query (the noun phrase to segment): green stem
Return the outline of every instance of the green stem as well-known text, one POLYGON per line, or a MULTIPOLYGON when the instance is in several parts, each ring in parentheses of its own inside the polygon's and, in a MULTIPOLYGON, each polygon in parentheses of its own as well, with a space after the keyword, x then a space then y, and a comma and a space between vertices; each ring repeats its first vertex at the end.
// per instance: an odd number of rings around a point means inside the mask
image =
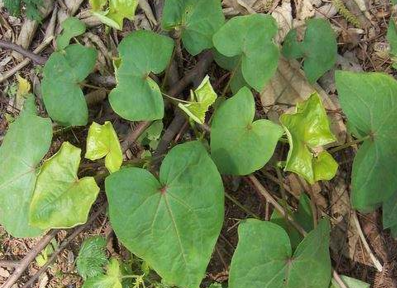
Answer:
POLYGON ((161 92, 163 96, 164 96, 178 103, 184 103, 188 104, 192 102, 176 98, 169 95, 165 93, 161 92))
POLYGON ((231 73, 228 81, 224 89, 223 90, 221 97, 224 97, 228 91, 230 86, 231 82, 233 79, 237 71, 240 67, 241 63, 241 57, 238 63, 231 73))
POLYGON ((288 218, 288 214, 287 199, 285 189, 283 183, 283 179, 280 168, 276 165, 275 167, 277 175, 278 181, 279 179, 279 183, 280 191, 282 196, 283 202, 284 215, 286 223, 289 223, 288 218))
POLYGON ((232 202, 241 209, 247 214, 259 220, 261 218, 253 212, 249 210, 249 209, 244 206, 237 200, 225 191, 225 196, 232 202))
POLYGON ((328 151, 331 155, 332 154, 338 151, 348 148, 352 146, 360 143, 371 138, 370 134, 369 136, 368 134, 367 136, 357 139, 351 141, 339 146, 333 148, 328 151))

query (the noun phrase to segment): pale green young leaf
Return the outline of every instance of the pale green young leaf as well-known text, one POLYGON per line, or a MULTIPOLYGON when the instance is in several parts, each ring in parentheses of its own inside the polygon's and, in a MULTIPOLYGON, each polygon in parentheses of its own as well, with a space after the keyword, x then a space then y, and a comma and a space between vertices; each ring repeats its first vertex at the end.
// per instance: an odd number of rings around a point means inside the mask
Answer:
POLYGON ((82 287, 83 288, 122 288, 122 274, 120 269, 120 265, 117 259, 115 258, 111 258, 108 265, 106 274, 99 275, 92 278, 88 278, 84 283, 82 287))
POLYGON ((125 119, 133 121, 150 120, 155 120, 163 118, 164 112, 164 105, 162 95, 160 89, 154 80, 149 77, 150 72, 157 74, 165 70, 171 58, 174 43, 171 38, 157 34, 153 32, 140 30, 130 34, 123 39, 118 47, 121 63, 116 71, 117 87, 113 89, 109 96, 109 102, 116 113, 125 119))
POLYGON ((123 161, 123 157, 121 148, 119 140, 111 122, 107 121, 102 125, 93 122, 89 129, 87 139, 87 146, 86 151, 85 158, 92 160, 100 159, 106 156, 105 161, 105 167, 112 173, 120 169, 123 161))
POLYGON ((62 50, 66 48, 69 44, 70 40, 74 37, 78 36, 82 34, 86 31, 86 28, 85 23, 74 17, 70 17, 65 20, 61 23, 61 27, 63 28, 62 34, 58 36, 56 40, 57 46, 57 50, 62 50))
POLYGON ((188 114, 191 119, 200 124, 204 124, 205 120, 205 115, 209 108, 217 99, 217 95, 212 86, 209 79, 208 74, 203 80, 199 87, 195 91, 191 91, 190 103, 184 104, 186 103, 179 103, 178 106, 180 108, 186 113, 188 114))
POLYGON ((329 252, 330 225, 328 220, 324 219, 320 221, 316 229, 310 232, 298 246, 295 252, 292 253, 290 241, 286 232, 279 226, 270 222, 263 222, 258 220, 250 219, 240 224, 238 231, 239 235, 239 242, 236 250, 233 256, 231 266, 229 277, 229 288, 235 288, 248 287, 253 288, 274 287, 297 288, 323 288, 329 286, 331 279, 331 262, 329 252), (308 270, 311 274, 306 274, 308 270))
POLYGON ((134 20, 134 18, 136 9, 138 4, 138 0, 89 0, 92 10, 91 9, 92 14, 96 16, 104 24, 116 29, 121 30, 123 29, 123 23, 124 19, 134 20), (103 9, 108 6, 106 10, 103 9))
POLYGON ((103 274, 104 268, 108 263, 108 260, 106 254, 106 239, 100 236, 97 236, 86 239, 82 244, 76 261, 77 270, 84 280, 88 278, 92 278, 103 274))
POLYGON ((261 92, 267 83, 274 74, 278 66, 279 52, 278 48, 274 43, 273 39, 277 33, 277 25, 275 20, 269 15, 256 14, 254 15, 234 17, 223 26, 219 30, 213 37, 214 45, 218 52, 227 57, 234 57, 238 56, 239 60, 234 69, 240 70, 246 82, 257 91, 261 92))
POLYGON ((6 229, 8 233, 15 237, 34 237, 39 236, 43 231, 30 225, 28 220, 29 212, 29 205, 32 197, 36 179, 36 168, 49 149, 51 144, 52 134, 52 124, 50 119, 36 116, 36 108, 34 102, 34 97, 30 96, 24 103, 24 109, 19 116, 10 126, 7 133, 4 138, 0 150, 0 224, 6 229))
POLYGON ((247 175, 263 167, 269 160, 273 154, 279 139, 283 133, 283 129, 278 125, 263 119, 254 121, 255 109, 254 97, 248 88, 242 88, 237 94, 223 103, 216 111, 213 117, 211 128, 211 155, 219 170, 222 174, 243 175, 247 175))
MULTIPOLYGON (((345 275, 341 275, 341 278, 347 288, 370 288, 370 284, 363 282, 357 279, 346 276, 345 275)), ((333 279, 332 280, 330 288, 341 288, 339 284, 333 279)))
POLYGON ((88 48, 78 44, 70 45, 63 51, 52 53, 45 65, 43 74, 42 91, 43 100, 47 111, 50 117, 55 121, 65 126, 83 126, 87 124, 88 118, 88 110, 86 101, 83 93, 79 85, 89 74, 95 66, 97 55, 96 49, 88 48))
POLYGON ((356 155, 353 163, 351 197, 352 204, 354 208, 367 211, 376 208, 391 197, 396 192, 397 182, 397 178, 395 174, 395 167, 397 160, 397 145, 395 145, 397 138, 397 81, 388 75, 380 73, 356 73, 344 71, 337 71, 336 76, 336 84, 341 106, 343 111, 352 125, 359 131, 369 138, 363 142, 356 155))
POLYGON ((224 198, 222 181, 215 165, 200 142, 194 141, 175 146, 164 159, 160 171, 159 181, 148 171, 138 168, 124 168, 112 174, 106 178, 105 184, 109 205, 110 222, 119 240, 133 253, 142 259, 168 283, 181 287, 190 288, 197 288, 205 274, 206 269, 222 226, 224 211, 224 198))
POLYGON ((332 68, 336 62, 337 52, 337 43, 335 34, 331 26, 328 21, 324 19, 317 18, 315 19, 310 19, 306 21, 307 26, 304 38, 302 42, 298 42, 296 29, 291 30, 287 35, 284 42, 282 51, 285 57, 290 58, 304 58, 303 69, 309 82, 312 83, 316 82, 324 73, 332 68))
POLYGON ((90 209, 96 198, 100 190, 93 177, 85 177, 80 180, 77 176, 77 171, 79 166, 81 149, 74 146, 68 142, 64 142, 59 151, 50 158, 44 162, 39 172, 30 206, 29 216, 30 224, 43 230, 55 228, 70 228, 86 222, 90 209))
POLYGON ((330 154, 326 151, 322 151, 315 157, 314 158, 312 162, 313 167, 314 181, 327 180, 331 180, 336 174, 338 168, 338 164, 331 154, 330 154))
POLYGON ((163 12, 162 23, 163 29, 168 30, 173 29, 180 30, 183 44, 187 51, 194 56, 206 49, 213 47, 213 43, 212 38, 215 32, 224 24, 225 20, 222 10, 221 1, 217 0, 166 0, 163 12))
POLYGON ((37 266, 41 267, 45 265, 47 262, 52 253, 57 249, 58 245, 55 239, 53 239, 41 252, 35 259, 37 266))
POLYGON ((393 62, 393 68, 397 69, 397 31, 396 22, 391 18, 389 21, 389 26, 387 32, 387 36, 386 36, 390 46, 390 55, 393 62))
POLYGON ((310 98, 303 102, 297 104, 295 114, 284 114, 280 116, 280 121, 286 130, 290 147, 285 168, 286 171, 290 171, 298 174, 305 178, 311 184, 320 180, 329 180, 335 176, 337 164, 328 153, 324 152, 320 153, 317 159, 313 150, 324 145, 334 142, 336 139, 330 129, 329 120, 318 93, 313 93, 310 98))

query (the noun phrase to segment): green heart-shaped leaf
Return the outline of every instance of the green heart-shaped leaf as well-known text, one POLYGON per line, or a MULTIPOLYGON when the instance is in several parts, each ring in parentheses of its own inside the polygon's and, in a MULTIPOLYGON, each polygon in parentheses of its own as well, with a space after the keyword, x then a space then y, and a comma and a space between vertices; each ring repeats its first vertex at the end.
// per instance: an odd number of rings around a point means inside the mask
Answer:
POLYGON ((240 70, 246 82, 257 91, 261 92, 267 83, 274 74, 278 66, 279 52, 278 47, 274 44, 273 39, 278 32, 276 21, 269 15, 256 14, 254 15, 234 17, 223 26, 218 31, 213 38, 215 48, 222 54, 227 57, 232 57, 239 56, 239 61, 234 70, 240 70))
POLYGON ((117 259, 113 258, 111 258, 108 265, 106 274, 100 275, 92 278, 88 278, 85 282, 82 288, 122 288, 122 274, 120 269, 120 265, 117 259))
POLYGON ((97 54, 96 50, 92 48, 88 48, 78 44, 68 46, 65 50, 52 53, 45 65, 43 74, 42 89, 42 95, 46 109, 50 117, 54 120, 65 126, 82 126, 87 124, 88 118, 88 110, 86 101, 83 93, 79 85, 87 77, 94 67, 96 62, 97 54))
POLYGON ((63 29, 63 31, 61 35, 57 37, 56 41, 57 45, 57 50, 62 50, 66 48, 69 44, 70 40, 74 37, 78 36, 82 34, 86 31, 86 27, 84 23, 78 19, 73 17, 70 17, 63 21, 61 25, 63 29))
POLYGON ((152 72, 157 74, 162 72, 167 66, 171 57, 174 45, 172 39, 168 37, 155 34, 154 32, 141 30, 132 33, 123 39, 118 47, 119 54, 121 61, 120 67, 116 70, 117 86, 109 95, 109 101, 114 111, 123 118, 133 121, 150 120, 154 120, 163 118, 164 112, 164 105, 162 96, 159 86, 148 76, 152 72))
POLYGON ((273 154, 278 141, 283 134, 283 130, 280 126, 275 124, 268 120, 258 120, 253 122, 255 114, 255 105, 253 96, 248 88, 242 88, 236 95, 226 101, 216 110, 211 127, 211 155, 219 170, 222 174, 247 175, 263 167, 269 160, 273 154))
POLYGON ((297 38, 297 31, 294 29, 288 33, 285 39, 282 51, 284 56, 290 59, 293 58, 304 58, 304 63, 303 68, 305 72, 306 76, 310 83, 316 82, 324 73, 332 68, 336 62, 337 52, 337 44, 335 34, 331 26, 327 20, 323 19, 311 19, 307 20, 307 26, 304 38, 302 42, 299 42, 297 38))
POLYGON ((25 102, 25 107, 18 118, 11 124, 0 148, 0 223, 13 237, 34 237, 40 235, 42 231, 29 225, 28 217, 29 213, 29 206, 36 180, 36 168, 50 147, 52 135, 52 124, 49 118, 44 119, 40 117, 36 116, 36 108, 34 104, 34 99, 31 95, 25 102))
POLYGON ((205 49, 213 47, 212 37, 217 30, 224 24, 225 20, 222 10, 221 1, 215 0, 166 0, 163 12, 162 21, 162 27, 166 30, 174 29, 181 30, 181 35, 184 46, 188 52, 194 56, 198 54, 205 49))
POLYGON ((81 149, 74 146, 68 142, 64 142, 58 152, 49 159, 45 161, 41 168, 37 179, 33 197, 30 205, 29 218, 31 225, 44 230, 54 228, 70 228, 86 222, 90 209, 96 198, 100 190, 93 177, 85 177, 78 180, 77 171, 79 166, 81 149))
POLYGON ((320 180, 330 180, 335 176, 338 165, 328 152, 322 151, 316 158, 314 149, 333 142, 337 139, 331 132, 328 118, 318 93, 313 93, 307 100, 296 105, 296 112, 293 114, 284 114, 280 117, 280 121, 286 130, 290 147, 285 168, 286 171, 290 171, 298 174, 305 178, 311 184, 320 180))
POLYGON ((217 94, 213 89, 209 80, 209 76, 206 76, 200 85, 195 91, 191 91, 191 100, 190 98, 191 103, 186 104, 184 103, 180 103, 177 105, 195 121, 200 124, 204 124, 205 120, 205 115, 211 105, 215 102, 217 98, 217 94))
POLYGON ((316 229, 310 232, 298 246, 293 255, 292 253, 290 241, 286 232, 279 226, 270 222, 263 222, 258 220, 250 219, 240 224, 238 231, 239 237, 239 242, 232 260, 229 277, 229 288, 236 288, 246 287, 253 288, 273 287, 300 288, 324 288, 329 286, 331 278, 331 264, 329 250, 330 224, 328 220, 324 219, 320 221, 316 229), (306 273, 310 270, 310 276, 306 273))
POLYGON ((104 125, 96 124, 98 123, 93 122, 89 129, 87 139, 87 146, 86 151, 85 158, 92 160, 100 159, 106 156, 105 161, 105 167, 112 173, 118 170, 121 166, 123 161, 123 157, 121 148, 118 137, 110 121, 106 121, 104 125))
POLYGON ((92 13, 103 23, 111 27, 119 30, 123 30, 123 22, 125 18, 130 20, 134 19, 136 9, 138 4, 138 0, 89 0, 90 4, 92 8, 92 13), (103 10, 107 4, 108 2, 108 8, 105 10, 103 10))
POLYGON ((200 142, 188 142, 174 147, 165 158, 160 169, 159 181, 147 170, 136 168, 124 168, 106 178, 105 186, 109 204, 109 213, 112 226, 118 238, 130 251, 143 259, 168 283, 187 288, 198 288, 204 275, 223 223, 224 205, 223 187, 221 178, 215 165, 200 142))
POLYGON ((351 200, 354 208, 362 210, 370 210, 375 208, 383 202, 388 200, 396 191, 397 183, 397 178, 395 174, 395 167, 397 160, 397 147, 395 144, 397 137, 397 81, 388 75, 379 73, 356 73, 344 71, 337 71, 336 76, 336 84, 342 109, 350 122, 356 129, 369 137, 361 146, 356 155, 353 163, 351 200))

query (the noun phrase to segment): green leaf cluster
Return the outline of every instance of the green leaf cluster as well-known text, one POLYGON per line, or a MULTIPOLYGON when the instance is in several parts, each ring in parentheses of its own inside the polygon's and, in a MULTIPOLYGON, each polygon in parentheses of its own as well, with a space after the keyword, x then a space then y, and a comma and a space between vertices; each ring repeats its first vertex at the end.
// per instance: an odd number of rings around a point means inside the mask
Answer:
POLYGON ((328 152, 324 150, 318 153, 315 151, 320 147, 329 144, 337 140, 330 130, 330 124, 318 93, 314 93, 305 101, 296 105, 296 112, 293 114, 284 114, 280 117, 280 121, 286 130, 290 147, 285 168, 286 171, 290 171, 298 174, 305 178, 311 184, 320 180, 330 180, 335 176, 338 166, 337 162, 333 158, 328 152))
POLYGON ((224 23, 225 19, 222 10, 221 1, 215 0, 166 0, 163 12, 162 23, 163 29, 168 30, 174 29, 180 32, 180 36, 185 47, 188 52, 193 55, 197 55, 205 49, 208 49, 213 47, 212 37, 224 23))
POLYGON ((31 95, 25 102, 24 109, 18 118, 11 124, 0 148, 0 223, 13 237, 33 237, 38 236, 42 233, 41 229, 31 226, 29 220, 29 212, 30 202, 34 192, 37 175, 37 168, 41 160, 50 148, 52 136, 52 129, 51 120, 47 118, 42 118, 36 115, 36 108, 34 103, 34 99, 31 95))
POLYGON ((275 150, 278 141, 283 133, 283 129, 278 125, 264 119, 254 121, 255 109, 254 97, 248 88, 241 88, 241 90, 234 96, 222 103, 214 115, 211 127, 211 155, 219 170, 222 174, 243 175, 249 174, 263 167, 269 161, 275 150))
MULTIPOLYGON (((266 15, 256 14, 254 15, 234 17, 223 26, 219 30, 213 37, 214 46, 219 53, 224 57, 233 58, 232 65, 228 64, 222 68, 232 68, 232 80, 240 82, 240 85, 233 85, 234 89, 233 92, 237 92, 243 85, 244 81, 260 93, 274 74, 278 66, 279 50, 275 44, 273 39, 277 33, 277 24, 273 17, 266 15)), ((226 60, 217 63, 220 64, 226 60)))
POLYGON ((55 121, 64 126, 83 126, 87 124, 88 120, 88 110, 86 101, 83 92, 80 87, 80 83, 86 78, 93 69, 95 65, 97 56, 97 51, 93 48, 88 48, 78 44, 68 45, 71 38, 79 35, 85 32, 85 27, 83 23, 74 18, 69 18, 62 23, 63 29, 63 33, 57 39, 57 43, 59 51, 53 52, 45 65, 43 74, 42 89, 43 100, 47 111, 50 117, 55 121))
POLYGON ((150 73, 158 74, 165 70, 171 58, 174 46, 172 39, 166 36, 159 35, 153 32, 140 30, 140 31, 133 32, 124 38, 118 47, 119 55, 120 59, 116 68, 117 87, 110 92, 109 101, 114 111, 123 118, 131 121, 152 120, 162 119, 164 115, 164 105, 162 95, 160 89, 155 81, 151 79, 150 73))
POLYGON ((236 288, 244 287, 257 288, 267 287, 314 288, 321 288, 328 287, 331 279, 331 263, 329 253, 330 224, 328 220, 324 219, 320 221, 316 229, 310 232, 298 246, 294 252, 292 252, 290 240, 284 229, 277 225, 270 222, 265 222, 253 219, 249 219, 240 224, 238 231, 239 237, 239 242, 232 259, 229 278, 229 288, 236 288), (310 271, 310 275, 307 275, 307 271, 310 271))
POLYGON ((297 41, 298 33, 296 29, 292 29, 287 35, 284 42, 282 51, 284 56, 290 59, 304 58, 304 63, 303 68, 307 78, 310 83, 314 83, 327 71, 333 67, 336 61, 337 53, 337 44, 334 31, 328 21, 324 19, 319 18, 315 19, 310 19, 306 21, 307 27, 303 41, 297 41))
POLYGON ((397 219, 395 211, 397 204, 397 195, 396 191, 397 179, 394 172, 397 159, 397 147, 395 143, 397 136, 397 81, 388 75, 380 73, 358 73, 343 71, 338 71, 336 75, 336 82, 341 106, 350 123, 360 135, 355 135, 364 140, 356 155, 353 163, 351 200, 353 207, 362 211, 371 211, 383 204, 383 223, 385 228, 391 228, 393 233, 397 234, 397 219))
POLYGON ((165 158, 160 169, 159 180, 146 170, 138 168, 124 168, 106 178, 105 184, 109 205, 109 215, 112 226, 119 239, 130 251, 144 260, 168 283, 187 288, 197 288, 205 274, 206 268, 222 226, 223 220, 224 198, 222 181, 215 165, 200 142, 193 141, 175 146, 165 158))

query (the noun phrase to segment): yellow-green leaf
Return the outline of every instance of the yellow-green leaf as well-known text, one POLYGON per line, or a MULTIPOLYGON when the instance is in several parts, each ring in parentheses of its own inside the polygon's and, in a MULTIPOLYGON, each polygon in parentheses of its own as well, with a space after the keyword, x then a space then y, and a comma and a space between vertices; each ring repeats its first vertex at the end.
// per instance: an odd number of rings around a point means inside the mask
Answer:
POLYGON ((31 203, 29 214, 30 224, 41 229, 62 228, 70 228, 86 222, 91 207, 99 193, 99 189, 93 177, 85 177, 81 179, 77 178, 77 173, 80 161, 80 156, 81 150, 68 142, 64 142, 58 152, 43 164, 39 173, 31 203))
POLYGON ((200 85, 195 91, 191 91, 191 102, 187 104, 179 103, 178 106, 184 111, 195 121, 200 124, 204 124, 205 120, 205 115, 211 105, 216 101, 217 95, 212 86, 209 80, 208 74, 204 79, 200 85))
POLYGON ((325 154, 320 153, 318 159, 314 158, 316 154, 314 150, 324 145, 334 142, 336 138, 331 132, 328 118, 318 93, 313 93, 308 100, 297 104, 296 109, 296 113, 292 114, 282 114, 280 121, 286 130, 290 147, 287 159, 285 170, 299 174, 311 184, 319 180, 329 180, 336 174, 337 162, 331 160, 332 156, 327 153, 325 154))
POLYGON ((116 133, 110 121, 106 121, 104 125, 93 122, 89 129, 87 140, 87 146, 86 151, 85 158, 92 160, 100 159, 106 156, 105 161, 105 165, 108 170, 112 173, 116 171, 121 167, 123 159, 121 147, 116 133))
POLYGON ((97 17, 98 17, 101 22, 115 29, 122 30, 123 26, 123 22, 124 18, 131 20, 133 20, 138 3, 138 0, 89 0, 92 8, 92 13, 97 17), (108 2, 108 9, 104 10, 107 5, 108 2))

